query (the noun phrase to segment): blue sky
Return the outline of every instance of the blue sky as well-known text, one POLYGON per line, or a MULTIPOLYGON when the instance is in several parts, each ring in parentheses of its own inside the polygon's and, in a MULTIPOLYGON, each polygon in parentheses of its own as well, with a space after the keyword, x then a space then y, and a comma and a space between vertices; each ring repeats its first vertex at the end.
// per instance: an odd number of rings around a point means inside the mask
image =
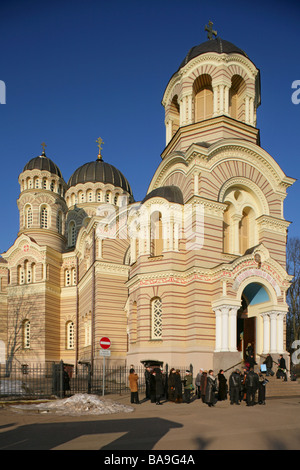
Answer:
MULTIPOLYGON (((300 106, 292 103, 292 82, 300 79, 300 7, 298 1, 253 1, 153 0, 97 0, 0 0, 0 79, 6 84, 6 104, 0 104, 0 137, 2 222, 0 230, 0 253, 6 251, 13 243, 17 235, 19 222, 16 202, 19 194, 18 176, 27 162, 41 153, 41 142, 47 142, 46 154, 58 165, 66 182, 77 167, 98 157, 96 140, 100 135, 104 140, 103 159, 121 170, 130 182, 136 201, 144 197, 152 177, 160 162, 165 143, 164 110, 161 104, 164 89, 190 48, 207 40, 205 25, 211 20, 220 37, 233 43, 245 51, 261 72, 261 85, 262 101, 259 109, 257 126, 260 130, 262 147, 269 152, 282 168, 286 175, 300 179, 300 106)), ((289 230, 289 236, 300 236, 299 202, 300 198, 299 180, 289 189, 285 204, 285 218, 293 222, 289 230)))

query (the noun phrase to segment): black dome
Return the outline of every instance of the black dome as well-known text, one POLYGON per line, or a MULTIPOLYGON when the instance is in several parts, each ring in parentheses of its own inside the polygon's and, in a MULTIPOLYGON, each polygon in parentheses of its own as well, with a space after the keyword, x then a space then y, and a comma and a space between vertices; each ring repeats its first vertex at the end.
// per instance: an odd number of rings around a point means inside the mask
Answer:
POLYGON ((23 171, 30 170, 38 169, 39 170, 45 170, 49 172, 62 178, 62 175, 60 170, 56 164, 54 162, 44 155, 42 155, 34 158, 29 161, 25 166, 23 170, 23 171))
POLYGON ((181 191, 179 187, 172 185, 173 186, 168 186, 160 187, 155 189, 145 196, 145 197, 142 202, 143 203, 151 198, 156 197, 160 197, 165 199, 172 203, 184 204, 183 196, 181 191))
POLYGON ((68 187, 74 186, 80 183, 92 182, 96 182, 109 183, 116 187, 120 187, 131 195, 132 195, 132 191, 128 181, 121 172, 112 165, 107 163, 100 159, 87 163, 76 169, 70 178, 68 182, 68 187))
POLYGON ((183 61, 180 66, 179 69, 185 66, 189 61, 198 56, 202 54, 210 52, 214 52, 219 54, 226 53, 226 54, 235 53, 240 54, 248 58, 247 54, 241 49, 236 46, 230 42, 223 40, 220 38, 214 38, 216 39, 209 40, 199 45, 195 46, 191 48, 183 61))

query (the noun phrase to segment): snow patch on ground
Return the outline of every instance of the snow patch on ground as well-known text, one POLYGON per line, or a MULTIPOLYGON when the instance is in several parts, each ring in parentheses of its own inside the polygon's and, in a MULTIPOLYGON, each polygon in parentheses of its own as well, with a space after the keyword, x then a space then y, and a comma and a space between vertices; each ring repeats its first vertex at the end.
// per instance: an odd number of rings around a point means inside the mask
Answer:
POLYGON ((15 405, 11 407, 17 411, 33 411, 43 413, 52 413, 62 415, 70 415, 74 416, 89 415, 95 415, 112 414, 124 412, 128 413, 134 411, 133 407, 121 404, 112 400, 101 398, 97 395, 83 394, 77 394, 70 397, 49 402, 34 404, 15 405))

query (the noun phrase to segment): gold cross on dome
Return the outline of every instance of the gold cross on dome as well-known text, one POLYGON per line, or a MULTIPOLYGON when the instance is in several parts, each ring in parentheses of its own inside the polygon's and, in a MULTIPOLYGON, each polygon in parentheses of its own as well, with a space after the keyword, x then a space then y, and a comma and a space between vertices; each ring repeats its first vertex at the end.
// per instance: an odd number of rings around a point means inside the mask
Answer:
POLYGON ((210 20, 209 22, 209 26, 206 25, 204 30, 208 32, 207 36, 209 40, 213 39, 213 34, 216 38, 217 34, 217 31, 214 31, 212 28, 213 24, 210 20))
POLYGON ((45 152, 45 147, 48 146, 44 143, 46 142, 42 142, 41 147, 42 145, 43 151, 42 153, 44 156, 45 152))
POLYGON ((99 137, 96 141, 98 145, 99 151, 98 155, 98 159, 102 159, 101 150, 102 150, 102 146, 104 143, 103 139, 99 137))

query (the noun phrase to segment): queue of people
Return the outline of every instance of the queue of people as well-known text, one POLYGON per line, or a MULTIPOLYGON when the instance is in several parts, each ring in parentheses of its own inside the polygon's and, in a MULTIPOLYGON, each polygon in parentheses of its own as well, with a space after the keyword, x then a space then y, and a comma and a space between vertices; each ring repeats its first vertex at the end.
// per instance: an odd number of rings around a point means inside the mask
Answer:
MULTIPOLYGON (((179 369, 172 368, 167 378, 161 367, 145 367, 145 373, 146 395, 145 400, 149 400, 157 405, 161 405, 163 398, 169 402, 180 403, 189 403, 195 399, 199 399, 210 407, 215 406, 218 401, 224 401, 229 399, 231 405, 239 405, 244 401, 248 407, 256 405, 256 393, 258 396, 258 404, 262 405, 266 405, 266 388, 268 381, 266 377, 274 375, 272 358, 269 353, 263 363, 265 366, 265 373, 254 371, 255 360, 253 364, 251 351, 250 351, 242 371, 238 369, 233 370, 228 379, 226 378, 222 368, 215 377, 213 369, 208 371, 200 369, 197 374, 194 383, 192 374, 190 370, 186 370, 184 378, 182 378, 179 369)), ((140 404, 138 390, 138 377, 132 365, 130 370, 129 379, 131 394, 131 403, 140 404)), ((285 362, 284 357, 280 355, 276 377, 287 380, 285 362)))

